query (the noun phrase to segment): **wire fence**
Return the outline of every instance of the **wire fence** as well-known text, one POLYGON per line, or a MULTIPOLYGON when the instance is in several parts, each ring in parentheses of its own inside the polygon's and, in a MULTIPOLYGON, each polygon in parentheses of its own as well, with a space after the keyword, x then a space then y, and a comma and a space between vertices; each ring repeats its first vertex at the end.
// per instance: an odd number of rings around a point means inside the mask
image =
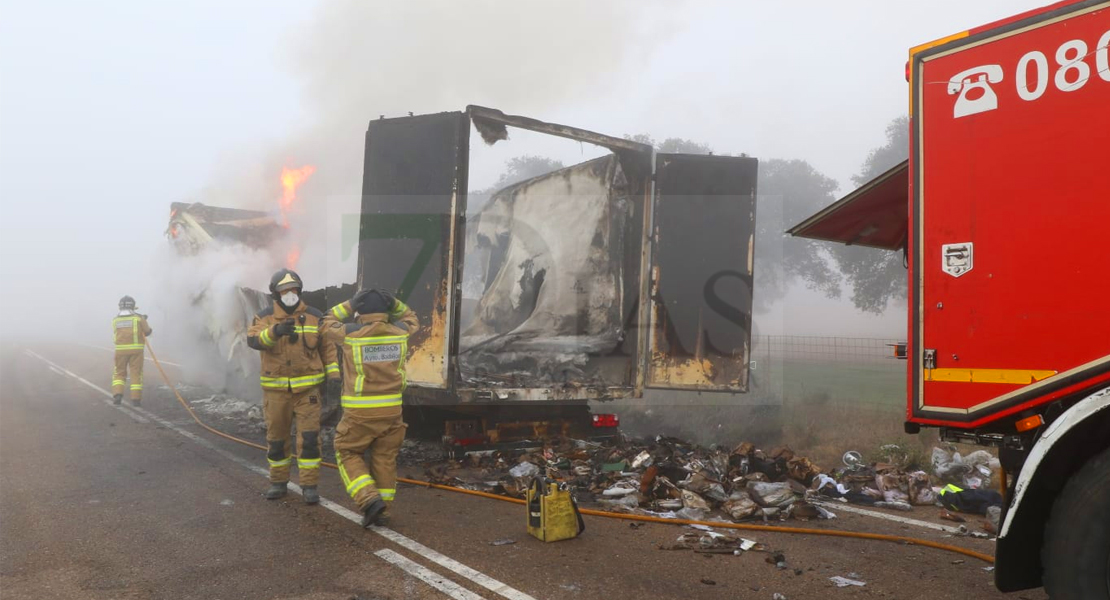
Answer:
POLYGON ((752 336, 750 387, 756 396, 775 401, 814 403, 833 402, 899 411, 904 409, 907 362, 894 357, 894 345, 901 341, 892 339, 801 336, 752 336))
POLYGON ((780 361, 824 363, 839 363, 855 365, 882 366, 897 370, 905 369, 905 361, 894 358, 894 347, 901 341, 893 339, 803 336, 765 335, 752 337, 751 359, 757 362, 757 368, 760 361, 780 361))

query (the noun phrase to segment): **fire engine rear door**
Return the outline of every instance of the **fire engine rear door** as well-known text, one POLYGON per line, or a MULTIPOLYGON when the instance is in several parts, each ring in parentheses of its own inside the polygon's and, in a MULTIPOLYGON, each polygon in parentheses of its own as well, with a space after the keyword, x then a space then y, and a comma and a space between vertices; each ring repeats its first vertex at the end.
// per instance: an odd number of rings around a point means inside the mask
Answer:
POLYGON ((747 392, 752 302, 757 160, 753 158, 668 154, 657 154, 652 217, 650 287, 647 304, 649 319, 645 387, 654 388, 747 392))

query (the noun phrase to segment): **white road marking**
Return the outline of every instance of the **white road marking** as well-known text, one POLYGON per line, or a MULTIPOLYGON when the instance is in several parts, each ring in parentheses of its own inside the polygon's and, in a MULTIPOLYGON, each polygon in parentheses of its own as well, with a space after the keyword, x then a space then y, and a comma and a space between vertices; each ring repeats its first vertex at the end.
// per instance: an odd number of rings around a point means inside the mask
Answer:
POLYGON ((382 549, 375 553, 378 557, 403 570, 412 576, 456 600, 483 600, 480 596, 460 586, 453 581, 445 578, 426 568, 388 549, 382 549))
POLYGON ((108 391, 71 372, 36 353, 28 349, 24 353, 46 363, 52 370, 60 375, 71 377, 80 382, 100 392, 107 397, 105 404, 126 414, 132 419, 140 423, 150 423, 147 419, 136 412, 137 409, 123 405, 123 404, 118 405, 114 404, 112 394, 108 391))
MULTIPOLYGON (((448 569, 509 600, 536 600, 535 598, 503 583, 423 545, 416 541, 388 528, 374 526, 369 529, 375 533, 443 567, 448 569)), ((136 411, 157 423, 176 432, 227 459, 251 471, 268 478, 269 471, 216 446, 210 442, 142 408, 131 409, 121 406, 114 406, 118 408, 136 411)), ((357 524, 361 523, 361 515, 331 500, 321 497, 319 505, 357 524)), ((111 398, 110 393, 62 367, 57 367, 70 376, 77 380, 111 398)), ((36 357, 50 365, 58 366, 45 358, 27 349, 29 355, 36 357)), ((296 493, 301 494, 302 490, 297 484, 290 482, 287 486, 296 493)))
POLYGON ((831 509, 863 515, 887 520, 889 521, 937 530, 952 534, 959 534, 959 529, 939 524, 913 519, 898 516, 876 511, 864 509, 835 502, 813 501, 813 503, 831 509))

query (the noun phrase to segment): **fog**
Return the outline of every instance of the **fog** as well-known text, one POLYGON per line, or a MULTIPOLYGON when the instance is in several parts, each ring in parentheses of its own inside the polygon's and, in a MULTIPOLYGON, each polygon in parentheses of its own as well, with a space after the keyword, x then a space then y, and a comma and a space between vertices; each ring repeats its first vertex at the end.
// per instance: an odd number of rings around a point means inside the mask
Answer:
MULTIPOLYGON (((47 339, 108 343, 108 323, 122 294, 132 294, 151 317, 155 344, 175 344, 179 354, 195 351, 182 338, 199 327, 184 298, 207 285, 263 287, 282 257, 264 253, 225 262, 205 260, 203 270, 172 260, 165 236, 170 201, 187 201, 277 211, 281 168, 314 165, 317 171, 303 186, 292 227, 305 246, 299 268, 312 288, 354 280, 353 260, 340 243, 343 217, 357 211, 366 121, 378 117, 461 109, 473 103, 616 135, 646 133, 660 139, 677 136, 705 143, 723 153, 745 153, 760 158, 801 158, 840 182, 844 194, 870 149, 882 143, 885 124, 907 110, 903 67, 908 47, 1043 4, 1035 0, 1004 3, 933 2, 928 4, 870 3, 604 2, 218 2, 208 0, 177 4, 121 1, 106 5, 72 2, 5 3, 0 28, 0 269, 4 345, 47 339)), ((765 318, 774 324, 761 333, 898 337, 905 329, 898 309, 880 317, 857 312, 850 304, 797 288, 765 318)), ((505 160, 516 154, 544 154, 571 163, 585 159, 577 144, 550 145, 521 136, 513 150, 475 150, 472 188, 494 182, 505 160)))

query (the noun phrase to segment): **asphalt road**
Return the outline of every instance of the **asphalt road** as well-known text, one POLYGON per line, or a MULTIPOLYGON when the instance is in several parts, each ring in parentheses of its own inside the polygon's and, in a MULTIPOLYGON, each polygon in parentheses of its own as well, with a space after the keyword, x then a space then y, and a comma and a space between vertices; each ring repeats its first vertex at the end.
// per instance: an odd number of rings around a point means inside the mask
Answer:
MULTIPOLYGON (((181 407, 151 392, 141 411, 112 407, 103 390, 110 380, 111 354, 78 347, 6 348, 0 368, 0 596, 5 599, 279 598, 357 600, 416 598, 510 599, 597 598, 747 598, 771 600, 776 592, 791 600, 814 598, 1045 598, 1041 590, 1006 596, 994 591, 991 575, 978 560, 922 547, 860 540, 767 533, 744 534, 786 555, 787 570, 766 562, 767 553, 751 552, 738 556, 659 550, 686 530, 679 527, 651 524, 634 528, 624 521, 588 517, 586 533, 574 540, 545 545, 524 533, 524 507, 425 488, 400 485, 391 529, 361 530, 334 471, 324 470, 320 490, 327 502, 309 508, 296 493, 280 501, 263 500, 265 457, 258 451, 216 437, 195 426, 181 407), (837 588, 828 578, 853 574, 866 586, 837 588), (516 543, 493 546, 491 542, 505 539, 516 543)), ((922 537, 993 553, 990 541, 956 538, 939 531, 841 512, 838 520, 803 525, 922 537)), ((147 389, 158 385, 157 371, 147 366, 147 389)))

